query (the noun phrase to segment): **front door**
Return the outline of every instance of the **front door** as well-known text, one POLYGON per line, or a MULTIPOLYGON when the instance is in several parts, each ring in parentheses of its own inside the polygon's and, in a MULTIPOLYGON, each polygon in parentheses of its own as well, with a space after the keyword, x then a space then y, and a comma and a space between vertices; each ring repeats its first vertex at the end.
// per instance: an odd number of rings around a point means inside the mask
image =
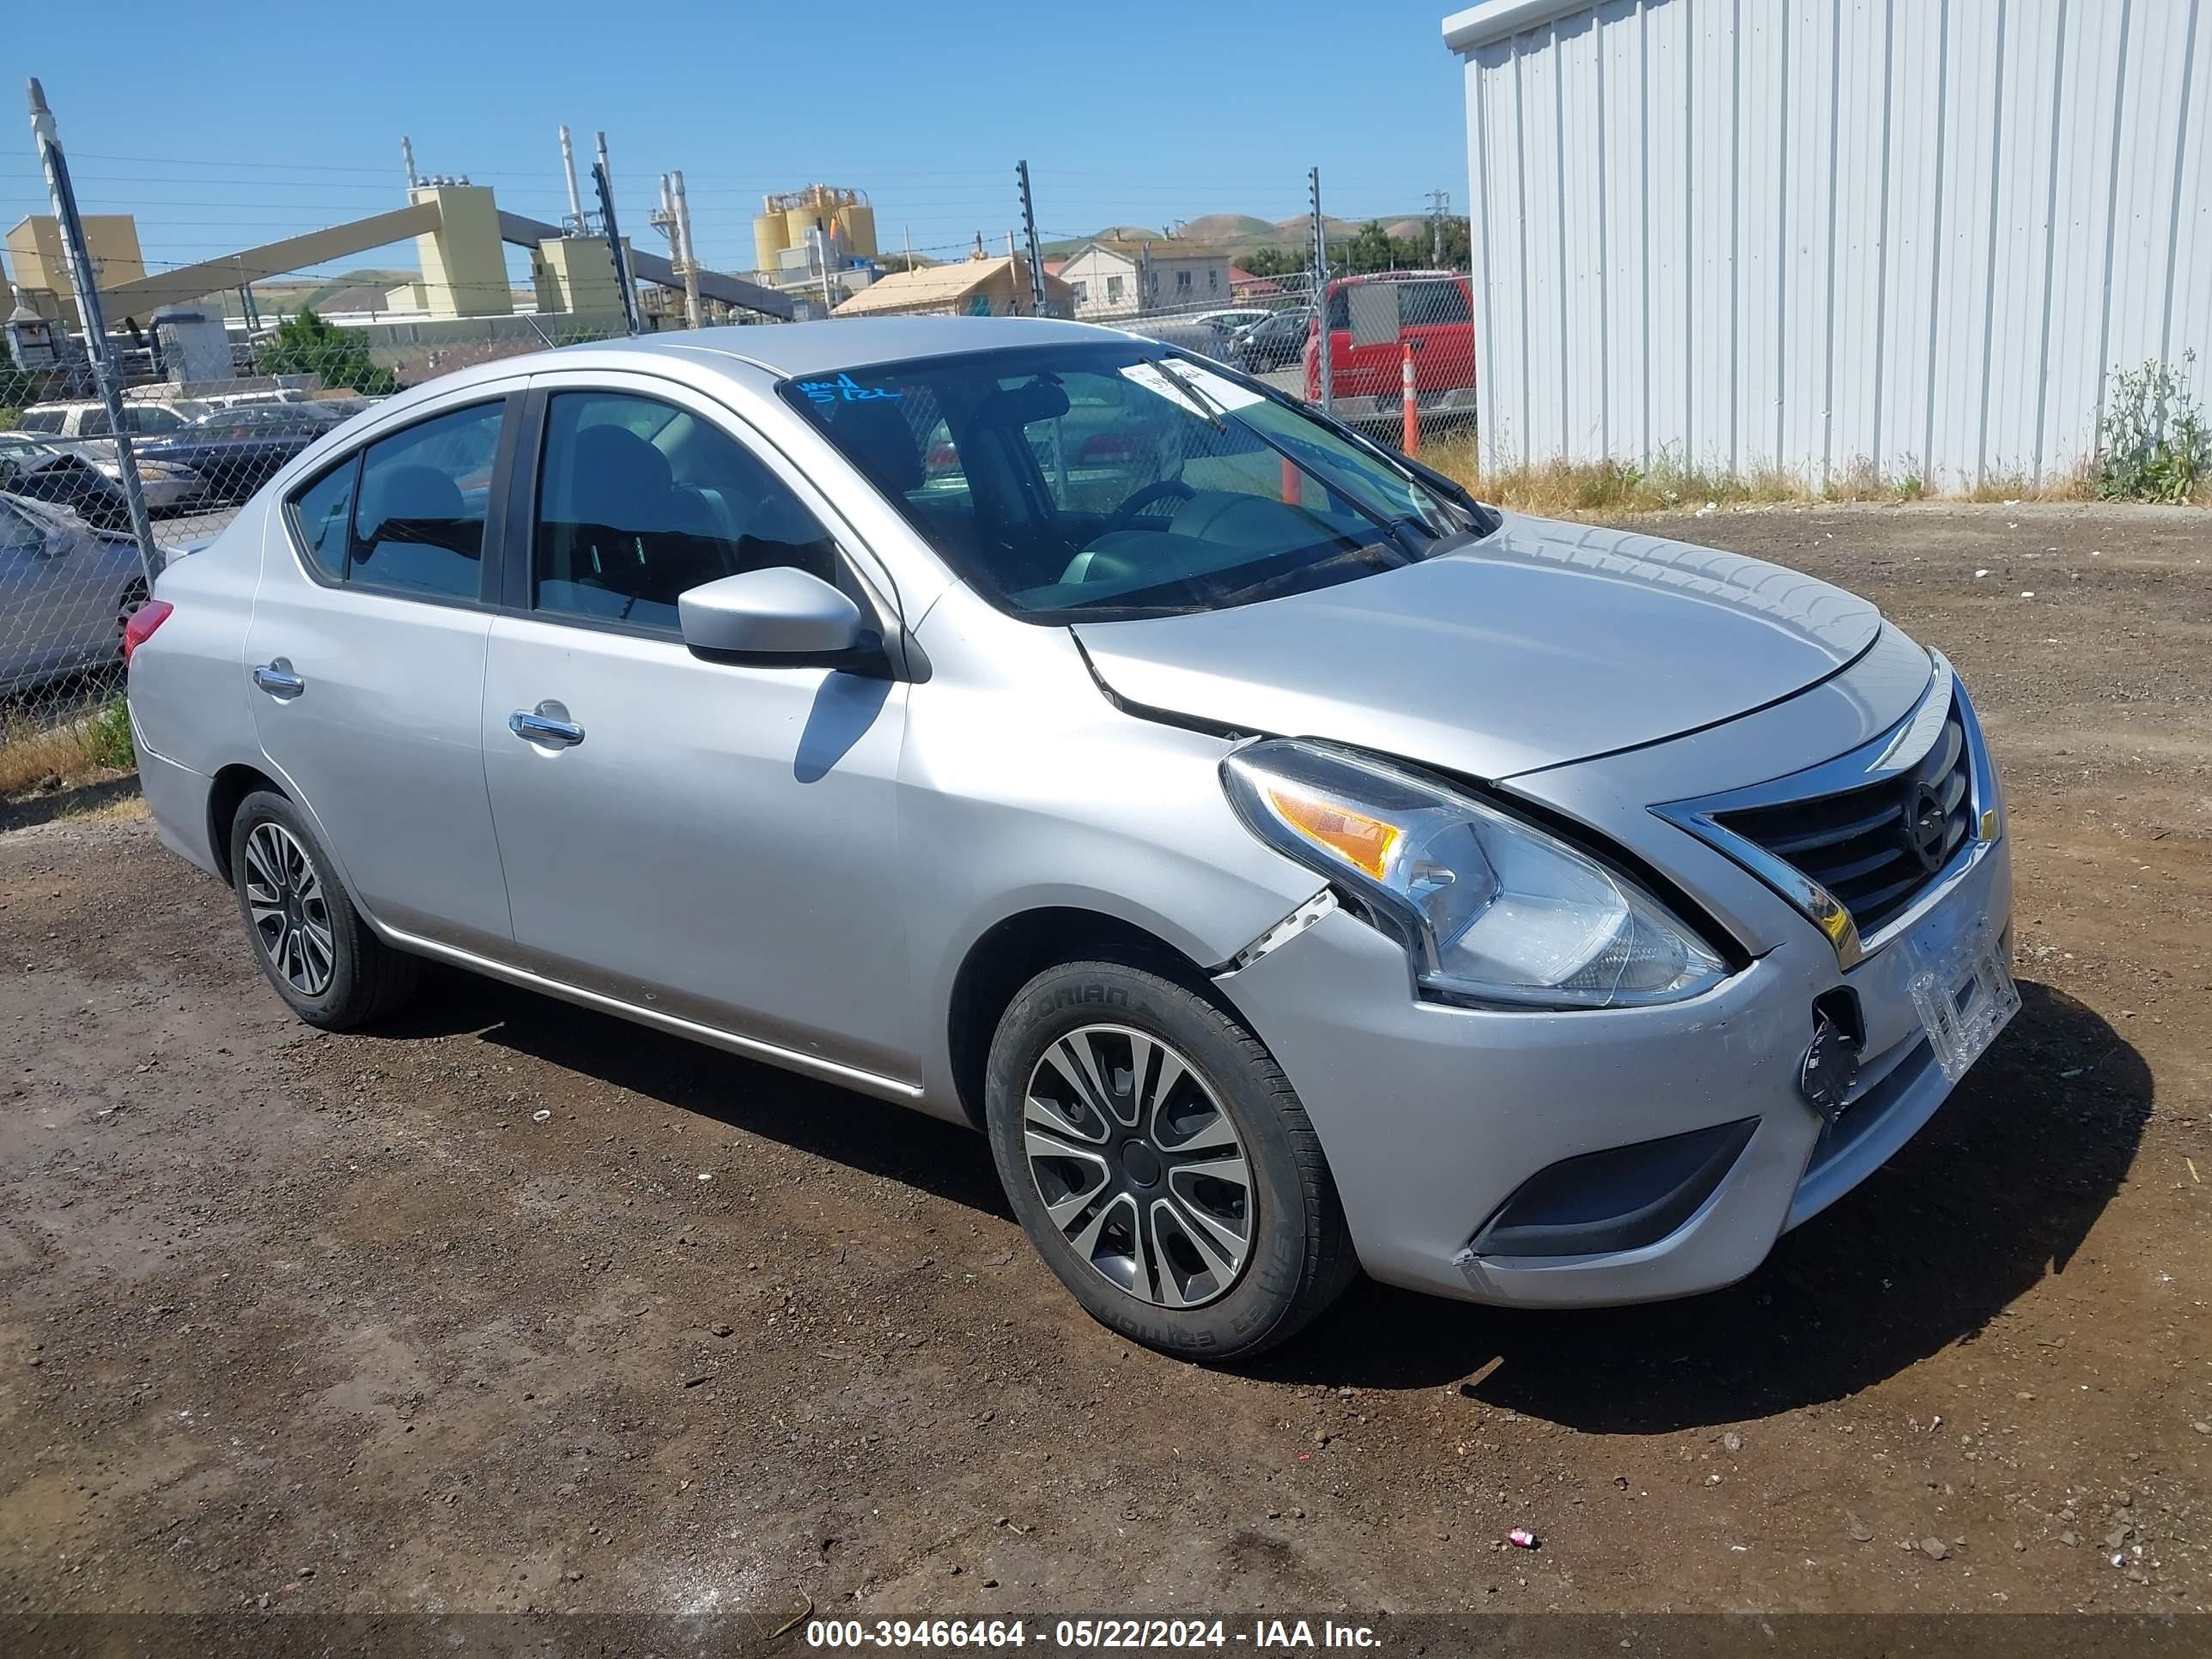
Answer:
POLYGON ((311 815, 356 897, 386 927, 482 953, 504 957, 512 939, 483 773, 479 714, 490 617, 483 588, 488 517, 496 538, 495 465, 507 400, 497 397, 424 418, 357 451, 304 484, 270 520, 245 661, 262 750, 311 815))
POLYGON ((801 1054, 908 1081, 916 1075, 898 866, 896 772, 905 718, 905 684, 817 666, 761 666, 700 659, 680 641, 676 598, 684 589, 738 571, 788 563, 839 583, 868 609, 867 597, 796 477, 712 402, 647 378, 551 376, 544 386, 527 575, 491 629, 481 739, 520 965, 606 995, 801 1054))

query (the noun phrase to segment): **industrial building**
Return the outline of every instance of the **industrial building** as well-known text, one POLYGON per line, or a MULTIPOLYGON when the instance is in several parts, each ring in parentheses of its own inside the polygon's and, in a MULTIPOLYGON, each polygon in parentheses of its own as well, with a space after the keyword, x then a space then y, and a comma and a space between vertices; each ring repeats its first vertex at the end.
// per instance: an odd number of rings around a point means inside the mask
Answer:
POLYGON ((811 245, 825 240, 847 259, 873 259, 878 252, 873 209, 861 191, 812 184, 792 193, 767 195, 763 199, 763 211, 753 220, 757 272, 766 277, 791 268, 794 260, 803 269, 811 245))
MULTIPOLYGON (((31 216, 9 228, 5 240, 8 259, 21 301, 41 316, 76 329, 82 326, 74 282, 62 245, 58 222, 51 216, 31 216)), ((102 288, 143 279, 146 273, 134 217, 127 214, 81 214, 88 252, 98 284, 102 288)))
POLYGON ((1740 472, 1777 466, 1816 484, 1867 472, 1946 489, 2065 476, 2094 453, 2115 372, 2149 360, 2212 362, 2212 171, 2205 165, 2212 81, 2212 5, 2175 0, 1481 0, 1443 21, 1443 44, 1464 60, 1484 457, 1492 465, 1571 459, 1677 460, 1740 472))
MULTIPOLYGON (((628 325, 626 300, 608 240, 584 214, 565 127, 559 132, 572 211, 559 226, 501 210, 492 189, 460 178, 418 176, 406 142, 404 206, 149 275, 131 215, 84 215, 87 239, 109 326, 135 335, 153 329, 167 341, 185 319, 222 330, 221 307, 195 304, 212 295, 244 292, 246 328, 252 328, 253 283, 412 240, 421 274, 386 292, 383 308, 343 320, 390 361, 420 359, 461 344, 543 343, 548 318, 566 333, 619 332, 628 325), (507 247, 529 250, 532 289, 521 305, 507 269, 507 247)), ((787 319, 799 310, 793 300, 766 287, 690 264, 686 256, 689 216, 661 214, 648 222, 673 230, 674 260, 638 250, 623 238, 623 255, 632 278, 674 293, 682 313, 738 312, 787 319)), ((55 219, 32 215, 8 230, 6 243, 20 302, 40 317, 73 330, 82 325, 55 219)), ((872 220, 856 192, 832 192, 826 206, 837 238, 863 237, 872 250, 872 220)), ((189 360, 200 374, 222 358, 191 334, 191 346, 156 359, 174 368, 189 360)), ((681 173, 674 175, 676 204, 681 201, 681 173)))

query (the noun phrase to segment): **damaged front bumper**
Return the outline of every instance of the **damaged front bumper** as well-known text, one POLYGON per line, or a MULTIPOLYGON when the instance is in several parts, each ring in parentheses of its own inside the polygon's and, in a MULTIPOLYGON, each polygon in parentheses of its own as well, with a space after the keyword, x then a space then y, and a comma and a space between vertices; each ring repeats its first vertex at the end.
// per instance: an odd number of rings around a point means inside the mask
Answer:
MULTIPOLYGON (((1690 1295, 1740 1280, 1763 1261, 1780 1233, 1815 1214, 1871 1173, 1932 1115, 1953 1086, 1936 1063, 1911 992, 1914 953, 1887 948, 1844 970, 1826 939, 1807 923, 1709 994, 1664 1007, 1550 1012, 1453 1007, 1417 999, 1403 950, 1342 909, 1325 906, 1264 951, 1239 957, 1216 981, 1281 1063, 1322 1141, 1363 1265, 1378 1280, 1466 1300, 1550 1305, 1623 1304, 1690 1295), (1814 1003, 1843 988, 1853 996, 1864 1027, 1857 1077, 1832 1122, 1800 1091, 1800 1066, 1814 1032, 1814 1003)), ((2007 928, 2010 908, 2008 845, 1999 841, 1925 921, 1931 932, 2007 928)))

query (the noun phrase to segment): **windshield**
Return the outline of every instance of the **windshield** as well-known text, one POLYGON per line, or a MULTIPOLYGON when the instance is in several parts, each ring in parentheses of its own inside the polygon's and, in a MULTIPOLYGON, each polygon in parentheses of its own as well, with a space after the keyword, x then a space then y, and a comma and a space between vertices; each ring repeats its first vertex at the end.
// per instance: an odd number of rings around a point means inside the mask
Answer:
POLYGON ((1449 486, 1435 486, 1291 405, 1202 361, 1135 340, 1024 348, 924 359, 786 382, 781 390, 970 584, 1000 608, 1036 623, 1104 620, 1218 609, 1332 584, 1411 563, 1491 525, 1487 518, 1449 486))

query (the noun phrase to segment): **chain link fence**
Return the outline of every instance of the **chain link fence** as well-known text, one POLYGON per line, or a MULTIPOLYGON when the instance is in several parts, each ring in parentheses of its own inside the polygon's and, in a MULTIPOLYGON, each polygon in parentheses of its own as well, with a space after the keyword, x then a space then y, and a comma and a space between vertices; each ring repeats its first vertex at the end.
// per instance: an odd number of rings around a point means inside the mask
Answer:
POLYGON ((44 373, 15 373, 0 392, 19 400, 0 405, 0 799, 131 760, 126 726, 118 710, 126 629, 149 592, 125 489, 125 468, 135 471, 146 509, 156 570, 211 538, 292 459, 344 422, 404 388, 483 362, 619 333, 619 328, 513 328, 512 324, 346 328, 308 314, 271 318, 232 345, 228 378, 187 378, 181 367, 163 374, 160 356, 120 353, 122 441, 82 356, 44 373))

